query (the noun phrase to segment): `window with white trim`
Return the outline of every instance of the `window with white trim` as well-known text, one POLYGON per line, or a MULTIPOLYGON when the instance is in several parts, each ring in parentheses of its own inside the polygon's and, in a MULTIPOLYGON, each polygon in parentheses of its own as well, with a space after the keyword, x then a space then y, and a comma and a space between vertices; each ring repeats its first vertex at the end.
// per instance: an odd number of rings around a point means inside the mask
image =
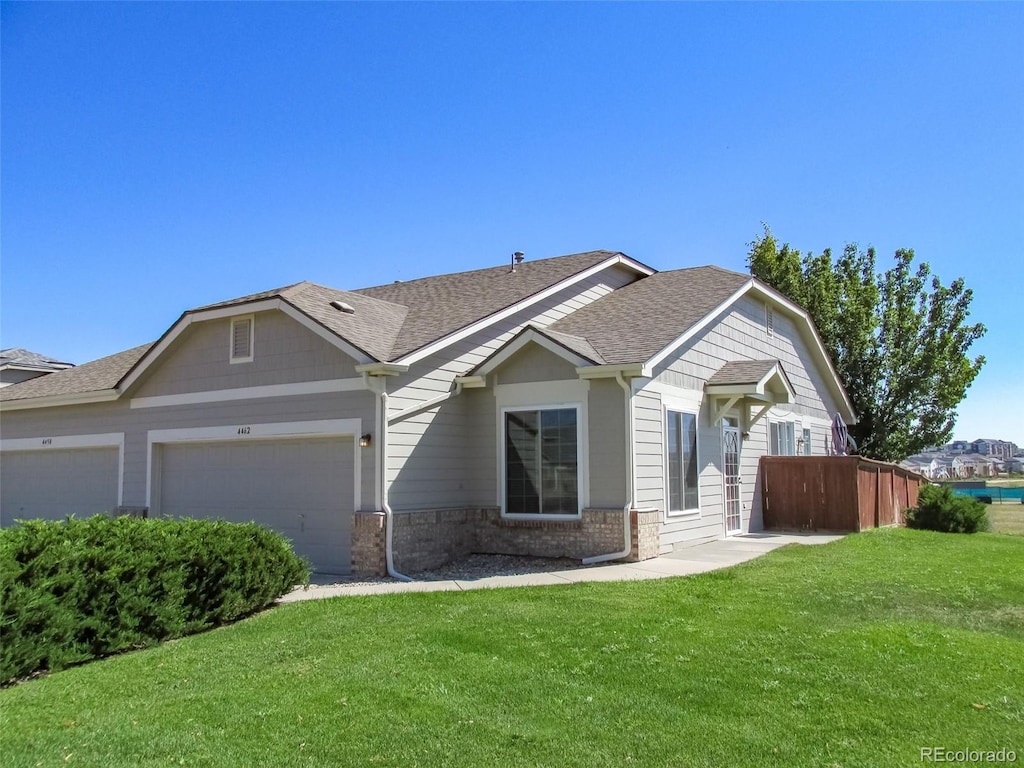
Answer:
POLYGON ((768 337, 773 337, 774 333, 774 308, 769 304, 765 304, 765 326, 768 337))
POLYGON ((504 414, 505 466, 505 513, 512 515, 531 514, 573 516, 579 515, 579 413, 576 407, 505 410, 504 414))
POLYGON ((667 461, 668 465, 667 478, 668 513, 691 512, 699 510, 698 472, 697 455, 697 416, 692 413, 666 410, 667 461))
POLYGON ((802 430, 803 442, 803 455, 809 456, 812 455, 812 449, 811 442, 812 436, 810 428, 805 428, 802 430))
POLYGON ((794 422, 772 421, 769 424, 770 436, 770 442, 769 451, 770 455, 776 455, 787 456, 796 455, 795 426, 794 422))
POLYGON ((231 322, 230 353, 230 363, 236 363, 248 362, 253 360, 253 347, 254 321, 252 315, 244 317, 233 318, 231 322))

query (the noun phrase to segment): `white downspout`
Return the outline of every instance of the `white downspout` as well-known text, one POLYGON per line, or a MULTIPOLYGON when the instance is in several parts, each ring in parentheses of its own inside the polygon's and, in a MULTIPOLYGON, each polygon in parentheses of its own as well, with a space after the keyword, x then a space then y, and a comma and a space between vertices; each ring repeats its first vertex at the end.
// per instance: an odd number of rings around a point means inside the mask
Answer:
POLYGON ((625 380, 621 370, 616 372, 616 379, 625 392, 625 424, 626 432, 625 436, 627 464, 626 484, 627 500, 623 509, 624 547, 621 551, 584 558, 582 564, 591 564, 621 559, 630 555, 632 549, 630 512, 633 506, 634 486, 634 452, 632 406, 632 395, 630 383, 625 380))
POLYGON ((379 463, 381 482, 380 492, 381 506, 385 516, 385 555, 386 567, 388 575, 398 580, 409 582, 414 580, 398 571, 394 568, 393 545, 393 513, 388 503, 387 462, 388 432, 388 397, 386 380, 381 380, 380 388, 381 415, 378 436, 380 451, 379 463))

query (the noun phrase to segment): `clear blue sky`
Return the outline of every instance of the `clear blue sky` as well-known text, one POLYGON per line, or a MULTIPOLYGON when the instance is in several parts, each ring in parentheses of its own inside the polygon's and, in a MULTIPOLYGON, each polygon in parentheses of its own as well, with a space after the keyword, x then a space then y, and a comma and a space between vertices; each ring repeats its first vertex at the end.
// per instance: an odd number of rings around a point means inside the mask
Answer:
POLYGON ((990 331, 973 349, 990 360, 963 404, 956 437, 1024 440, 1024 357, 1018 344, 1024 324, 1024 4, 924 4, 681 4, 1 3, 2 95, 1 341, 79 363, 155 339, 187 308, 307 279, 345 289, 503 263, 514 249, 539 258, 597 248, 617 249, 661 270, 710 263, 743 271, 747 245, 767 221, 778 237, 804 250, 875 245, 886 267, 895 248, 912 247, 946 281, 962 275, 975 292, 974 314, 990 331))

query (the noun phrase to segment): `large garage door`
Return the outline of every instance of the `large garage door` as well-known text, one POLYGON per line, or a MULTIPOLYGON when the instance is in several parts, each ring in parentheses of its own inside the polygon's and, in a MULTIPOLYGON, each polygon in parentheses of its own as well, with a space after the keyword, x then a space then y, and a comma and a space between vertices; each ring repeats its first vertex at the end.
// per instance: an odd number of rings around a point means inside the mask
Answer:
POLYGON ((354 508, 353 442, 350 437, 233 442, 173 443, 162 446, 159 513, 180 516, 219 518, 236 522, 253 521, 280 532, 292 541, 295 551, 309 559, 316 572, 347 575, 350 571, 351 526, 354 508))
POLYGON ((66 450, 5 451, 0 454, 0 525, 8 526, 18 519, 63 519, 72 514, 80 518, 114 510, 118 504, 119 452, 116 447, 66 450))

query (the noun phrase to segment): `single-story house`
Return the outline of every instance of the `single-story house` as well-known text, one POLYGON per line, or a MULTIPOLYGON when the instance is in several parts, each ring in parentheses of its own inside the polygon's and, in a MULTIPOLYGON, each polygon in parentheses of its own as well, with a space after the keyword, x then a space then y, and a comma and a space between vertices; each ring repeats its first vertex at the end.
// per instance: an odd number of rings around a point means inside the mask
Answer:
POLYGON ((73 364, 57 360, 45 355, 21 348, 10 348, 0 350, 0 388, 69 368, 73 367, 73 364))
POLYGON ((594 251, 347 291, 306 282, 185 311, 156 342, 0 390, 0 525, 22 518, 59 518, 110 510, 254 520, 283 532, 320 572, 344 574, 416 571, 471 552, 643 560, 682 546, 761 529, 758 458, 766 453, 825 455, 833 414, 854 421, 851 403, 805 311, 752 277, 710 266, 659 272, 619 252, 594 251))

